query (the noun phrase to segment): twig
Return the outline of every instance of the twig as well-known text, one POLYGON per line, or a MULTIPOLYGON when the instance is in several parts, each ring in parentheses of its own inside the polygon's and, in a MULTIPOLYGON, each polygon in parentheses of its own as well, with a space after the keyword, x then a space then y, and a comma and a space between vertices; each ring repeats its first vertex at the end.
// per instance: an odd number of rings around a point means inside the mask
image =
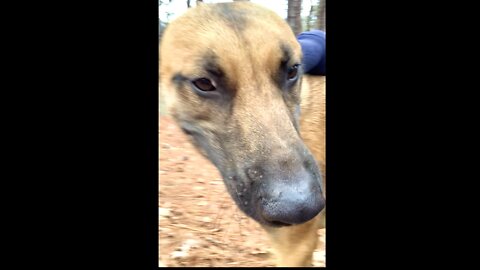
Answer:
POLYGON ((208 233, 220 231, 220 229, 218 228, 207 230, 203 230, 187 226, 188 225, 180 224, 170 224, 170 225, 175 227, 187 229, 197 231, 199 232, 208 233))

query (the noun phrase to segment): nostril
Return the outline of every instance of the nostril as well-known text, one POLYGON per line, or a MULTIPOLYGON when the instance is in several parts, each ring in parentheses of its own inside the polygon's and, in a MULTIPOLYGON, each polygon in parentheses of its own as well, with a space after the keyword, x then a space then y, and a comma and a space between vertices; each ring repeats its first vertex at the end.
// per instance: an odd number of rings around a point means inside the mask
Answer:
POLYGON ((284 226, 288 225, 301 224, 306 222, 312 219, 320 213, 323 208, 319 209, 312 209, 304 210, 289 212, 288 209, 285 211, 281 211, 270 213, 263 213, 262 215, 265 220, 269 223, 273 225, 284 226))
POLYGON ((260 201, 260 209, 263 219, 269 224, 273 226, 283 226, 303 223, 309 221, 321 212, 325 206, 325 202, 322 195, 317 193, 313 194, 309 194, 299 195, 299 193, 292 194, 285 191, 281 191, 286 195, 280 198, 276 197, 277 198, 264 199, 260 201))

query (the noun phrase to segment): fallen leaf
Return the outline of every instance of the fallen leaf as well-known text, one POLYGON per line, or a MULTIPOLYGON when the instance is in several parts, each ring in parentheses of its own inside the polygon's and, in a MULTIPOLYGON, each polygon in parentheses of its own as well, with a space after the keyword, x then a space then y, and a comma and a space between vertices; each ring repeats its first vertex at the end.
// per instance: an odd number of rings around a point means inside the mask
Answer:
POLYGON ((184 258, 188 256, 188 252, 180 251, 175 251, 171 253, 170 256, 173 259, 177 259, 184 258))
POLYGON ((211 218, 207 216, 202 218, 202 222, 206 222, 207 223, 212 222, 212 218, 211 218))
POLYGON ((168 208, 163 208, 159 207, 159 216, 166 217, 170 216, 171 214, 171 210, 168 208))

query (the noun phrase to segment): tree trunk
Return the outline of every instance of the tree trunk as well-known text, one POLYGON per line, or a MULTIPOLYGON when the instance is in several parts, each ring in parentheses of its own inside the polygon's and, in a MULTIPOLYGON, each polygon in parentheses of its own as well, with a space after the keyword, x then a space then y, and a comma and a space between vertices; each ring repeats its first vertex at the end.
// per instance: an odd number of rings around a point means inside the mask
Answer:
POLYGON ((287 20, 288 24, 289 24, 293 31, 295 35, 297 35, 302 32, 301 13, 301 0, 288 0, 288 10, 287 15, 288 13, 287 20))
POLYGON ((315 15, 314 13, 315 9, 313 4, 312 6, 311 4, 309 14, 307 18, 306 25, 307 29, 304 30, 307 31, 311 31, 309 30, 313 28, 314 19, 313 21, 313 19, 315 15))
POLYGON ((325 31, 326 29, 326 5, 325 0, 319 0, 318 7, 317 22, 317 26, 319 30, 321 30, 325 31))

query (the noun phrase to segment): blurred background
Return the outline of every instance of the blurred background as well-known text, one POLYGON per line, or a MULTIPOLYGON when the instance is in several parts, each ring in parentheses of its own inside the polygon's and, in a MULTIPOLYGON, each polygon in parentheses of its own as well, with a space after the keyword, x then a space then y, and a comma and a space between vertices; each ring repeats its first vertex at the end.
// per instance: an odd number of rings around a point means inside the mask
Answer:
MULTIPOLYGON (((325 30, 325 11, 326 9, 325 0, 250 0, 250 1, 264 6, 274 11, 288 22, 295 34, 313 29, 325 30)), ((195 0, 159 0, 159 25, 160 37, 168 23, 180 15, 188 9, 196 6, 198 2, 211 3, 230 2, 234 2, 236 1, 214 0, 205 0, 201 1, 195 0)), ((246 1, 244 0, 236 0, 239 1, 246 1)))

